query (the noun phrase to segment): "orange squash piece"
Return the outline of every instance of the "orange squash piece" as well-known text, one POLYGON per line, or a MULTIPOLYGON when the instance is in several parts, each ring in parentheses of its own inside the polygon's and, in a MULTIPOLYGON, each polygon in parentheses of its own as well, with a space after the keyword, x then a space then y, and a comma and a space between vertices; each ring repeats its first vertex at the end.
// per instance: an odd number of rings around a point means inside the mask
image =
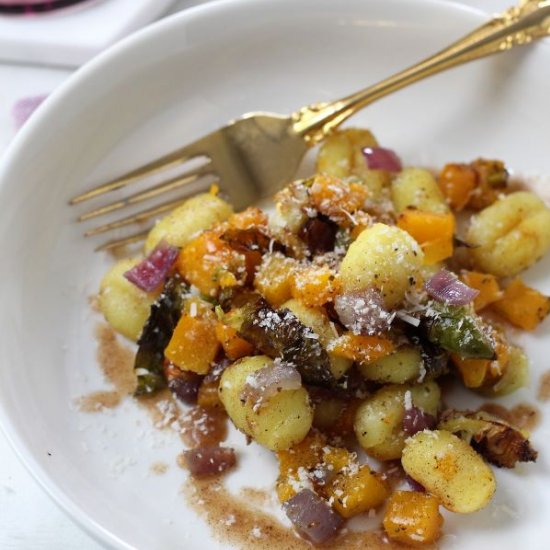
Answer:
POLYGON ((266 257, 260 266, 255 276, 254 282, 254 286, 258 291, 273 307, 277 307, 289 300, 292 296, 292 286, 297 262, 291 258, 287 258, 279 254, 275 254, 266 257))
POLYGON ((329 446, 323 448, 323 462, 336 474, 345 468, 349 467, 352 461, 352 454, 346 448, 329 446))
POLYGON ((474 359, 466 359, 461 357, 456 353, 451 354, 451 360, 459 372, 461 378, 465 386, 469 388, 479 388, 493 384, 504 374, 509 362, 509 347, 501 333, 494 331, 493 333, 496 343, 496 360, 474 359))
POLYGON ((254 350, 254 346, 242 338, 238 336, 237 330, 218 321, 215 328, 215 334, 224 351, 228 358, 234 361, 241 358, 252 354, 254 350))
POLYGON ((533 330, 543 321, 550 311, 550 298, 524 284, 520 279, 514 279, 506 288, 503 293, 502 298, 492 304, 492 308, 507 321, 519 328, 526 330, 533 330))
POLYGON ((424 255, 424 265, 431 266, 451 257, 453 254, 454 248, 452 239, 439 239, 441 240, 430 241, 421 245, 424 255))
POLYGON ((389 339, 378 336, 369 336, 355 335, 351 333, 345 333, 331 343, 329 351, 335 354, 333 355, 344 357, 362 363, 368 363, 390 354, 394 349, 394 345, 389 339))
POLYGON ((380 506, 385 501, 389 494, 389 489, 385 482, 377 475, 371 471, 367 465, 349 467, 349 472, 343 471, 336 476, 326 494, 331 501, 334 508, 342 517, 349 518, 380 506))
POLYGON ((171 339, 165 350, 165 357, 172 363, 181 369, 187 371, 191 371, 201 375, 207 374, 219 348, 219 343, 215 334, 214 326, 211 320, 184 314, 180 319, 174 331, 171 339))
POLYGON ((397 226, 408 233, 419 243, 423 250, 424 254, 424 261, 426 265, 431 265, 448 258, 453 255, 453 241, 456 224, 454 215, 450 212, 444 213, 427 212, 409 208, 400 214, 397 220, 397 226))
POLYGON ((322 450, 326 445, 326 439, 323 435, 316 431, 312 431, 300 443, 287 450, 276 452, 279 463, 279 475, 276 486, 277 496, 282 504, 297 494, 297 486, 301 471, 313 468, 322 461, 322 450))
POLYGON ((256 226, 266 226, 268 222, 268 217, 263 211, 256 207, 249 207, 243 211, 233 214, 228 220, 229 227, 230 226, 237 229, 247 229, 256 226))
POLYGON ((333 271, 326 267, 312 267, 298 270, 297 271, 291 281, 291 293, 292 297, 299 300, 308 307, 316 307, 321 306, 333 300, 334 296, 339 292, 341 286, 333 271))
POLYGON ((413 546, 422 546, 433 543, 441 537, 441 528, 443 524, 443 518, 439 511, 439 501, 431 495, 424 493, 408 491, 395 491, 389 499, 383 522, 384 528, 389 538, 398 542, 413 546))
POLYGON ((198 288, 203 295, 214 296, 220 288, 238 285, 239 281, 234 274, 241 274, 246 275, 246 263, 244 255, 238 253, 220 238, 221 230, 210 230, 202 233, 186 245, 180 252, 175 265, 178 272, 190 283, 198 288))
POLYGON ((334 177, 324 174, 316 175, 309 191, 310 199, 313 207, 336 222, 346 227, 352 227, 357 224, 351 218, 355 212, 362 209, 369 194, 367 187, 360 183, 348 183, 334 177))
POLYGON ((463 270, 460 275, 460 279, 467 285, 479 291, 478 295, 474 300, 473 304, 476 312, 481 310, 500 299, 502 297, 502 293, 496 277, 490 274, 463 270))
POLYGON ((448 163, 441 171, 438 178, 438 183, 441 190, 446 198, 449 205, 453 210, 460 211, 466 206, 470 199, 471 194, 476 186, 477 178, 476 172, 470 165, 464 164, 448 163))

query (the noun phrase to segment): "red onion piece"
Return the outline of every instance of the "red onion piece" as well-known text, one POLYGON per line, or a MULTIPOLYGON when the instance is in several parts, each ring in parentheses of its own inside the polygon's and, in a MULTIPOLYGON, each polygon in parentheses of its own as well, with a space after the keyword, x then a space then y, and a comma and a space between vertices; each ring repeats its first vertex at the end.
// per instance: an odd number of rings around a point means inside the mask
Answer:
POLYGON ((231 448, 223 447, 216 445, 211 446, 207 446, 189 450, 184 452, 183 456, 185 463, 191 474, 195 477, 204 477, 218 475, 233 467, 236 463, 236 458, 235 451, 231 448))
POLYGON ((334 308, 341 323, 355 334, 368 335, 372 335, 389 330, 393 316, 384 308, 381 295, 374 289, 369 289, 362 291, 345 293, 337 296, 334 301, 334 308))
POLYGON ((145 259, 131 269, 124 273, 124 277, 142 290, 149 292, 158 287, 163 281, 178 256, 179 250, 177 247, 168 244, 162 240, 145 259))
POLYGON ((241 393, 241 398, 252 402, 259 405, 267 400, 274 395, 281 391, 288 390, 295 390, 301 388, 301 377, 298 371, 294 367, 287 363, 276 359, 273 364, 260 369, 247 377, 244 387, 241 393))
POLYGON ((425 285, 425 289, 429 295, 438 301, 452 305, 460 306, 465 305, 473 301, 475 297, 479 294, 479 291, 468 286, 458 279, 455 275, 444 269, 442 269, 431 277, 425 285))
POLYGON ((402 169, 402 164, 400 159, 394 151, 390 149, 379 147, 368 147, 361 150, 366 160, 369 169, 374 169, 383 170, 391 172, 400 172, 402 169))
POLYGON ((406 409, 403 418, 402 427, 405 434, 411 436, 426 429, 434 429, 437 423, 437 419, 432 415, 423 411, 422 409, 413 405, 406 409))
POLYGON ((284 503, 284 509, 287 516, 293 524, 299 534, 314 544, 322 544, 335 536, 341 528, 344 522, 343 518, 330 507, 327 502, 312 491, 308 489, 304 489, 299 492, 293 497, 284 503))
POLYGON ((180 371, 177 375, 171 376, 167 375, 169 390, 181 401, 189 405, 196 405, 199 388, 203 380, 203 377, 190 371, 180 371))

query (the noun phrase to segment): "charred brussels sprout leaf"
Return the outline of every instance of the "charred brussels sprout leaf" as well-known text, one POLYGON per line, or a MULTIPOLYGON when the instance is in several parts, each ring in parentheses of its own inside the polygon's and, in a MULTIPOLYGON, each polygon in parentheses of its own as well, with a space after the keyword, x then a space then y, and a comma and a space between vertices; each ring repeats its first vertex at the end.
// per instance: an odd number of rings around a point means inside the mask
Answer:
POLYGON ((446 411, 443 416, 438 428, 449 431, 462 438, 490 462, 499 467, 513 468, 517 462, 536 462, 537 454, 526 437, 518 430, 500 419, 483 412, 474 412, 446 411))
POLYGON ((495 352, 492 340, 483 329, 482 321, 476 316, 463 307, 449 306, 436 304, 424 320, 427 339, 434 344, 450 352, 458 353, 462 358, 495 359, 495 352))
POLYGON ((135 396, 150 395, 165 387, 167 383, 163 370, 164 356, 164 351, 169 342, 176 325, 181 315, 184 302, 184 297, 188 290, 179 276, 173 276, 166 284, 163 292, 158 299, 151 307, 150 314, 138 342, 138 349, 135 360, 134 367, 137 377, 137 386, 135 396))
POLYGON ((433 343, 428 340, 420 328, 406 325, 406 334, 411 343, 420 348, 421 352, 421 356, 426 372, 426 379, 434 379, 447 374, 449 371, 448 365, 449 361, 449 352, 440 346, 433 343))
POLYGON ((292 364, 300 373, 304 382, 314 385, 329 386, 335 383, 330 367, 330 360, 326 351, 320 343, 317 335, 308 327, 301 323, 293 313, 286 309, 276 310, 270 307, 265 300, 258 296, 254 296, 244 305, 228 314, 225 322, 236 328, 242 337, 254 344, 257 349, 272 358, 280 357, 286 362, 292 364))

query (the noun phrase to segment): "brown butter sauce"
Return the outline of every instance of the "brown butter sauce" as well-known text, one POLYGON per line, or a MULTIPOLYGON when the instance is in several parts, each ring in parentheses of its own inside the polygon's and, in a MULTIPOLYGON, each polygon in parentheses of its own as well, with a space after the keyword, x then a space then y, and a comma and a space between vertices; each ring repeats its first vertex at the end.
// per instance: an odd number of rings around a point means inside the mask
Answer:
MULTIPOLYGON (((213 535, 221 541, 246 550, 310 550, 314 547, 308 542, 298 537, 296 533, 259 508, 273 498, 267 492, 251 488, 242 488, 240 496, 231 494, 219 480, 199 480, 189 477, 185 483, 183 493, 190 508, 205 519, 211 528, 213 535)), ((99 391, 80 398, 78 405, 83 412, 96 412, 119 405, 124 398, 133 393, 136 383, 133 368, 134 352, 119 342, 113 330, 107 324, 99 324, 96 330, 98 349, 97 355, 99 364, 106 379, 115 388, 111 391, 99 391)), ((226 438, 226 415, 196 408, 185 414, 175 403, 170 391, 166 390, 154 396, 141 399, 137 402, 147 410, 155 427, 159 429, 169 429, 178 421, 182 440, 188 446, 215 444, 226 438)), ((350 532, 345 530, 333 541, 322 546, 326 549, 368 550, 398 550, 404 547, 389 540, 380 532, 350 532)), ((151 466, 151 472, 159 475, 167 471, 168 465, 156 463, 151 466)), ((178 465, 183 466, 181 455, 176 458, 178 465)), ((436 547, 426 546, 424 550, 436 547)))
POLYGON ((105 378, 113 386, 113 390, 103 391, 97 391, 79 398, 76 403, 77 407, 83 412, 90 413, 98 412, 104 409, 112 409, 119 405, 124 398, 133 392, 136 386, 136 380, 133 370, 134 352, 126 347, 120 344, 113 330, 107 324, 97 324, 95 332, 96 340, 98 344, 97 355, 98 362, 105 378))
POLYGON ((541 413, 535 406, 525 403, 521 403, 511 408, 507 408, 501 405, 494 403, 486 403, 479 408, 481 410, 496 416, 518 428, 531 432, 537 427, 541 420, 541 413))
MULTIPOLYGON (((312 550, 313 546, 308 542, 298 537, 293 530, 283 525, 266 512, 252 508, 240 497, 231 493, 217 480, 203 481, 189 478, 184 485, 183 492, 189 506, 205 519, 217 539, 239 548, 250 550, 312 550)), ((333 541, 323 545, 322 549, 371 550, 396 550, 406 548, 388 540, 380 532, 349 532, 345 531, 333 541)), ((425 550, 435 547, 425 546, 425 550)))
POLYGON ((539 380, 539 385, 537 394, 537 398, 539 401, 546 402, 550 400, 550 370, 548 370, 542 374, 539 380))

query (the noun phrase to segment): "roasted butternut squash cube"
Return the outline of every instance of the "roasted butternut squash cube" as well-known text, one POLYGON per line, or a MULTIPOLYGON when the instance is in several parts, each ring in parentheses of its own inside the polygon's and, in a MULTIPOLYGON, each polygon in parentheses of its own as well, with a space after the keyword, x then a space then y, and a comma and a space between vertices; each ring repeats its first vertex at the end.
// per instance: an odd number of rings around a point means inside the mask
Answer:
POLYGON ((205 296, 215 296, 220 289, 237 285, 241 283, 235 274, 241 277, 246 273, 246 262, 245 257, 234 250, 220 238, 221 230, 217 229, 203 232, 188 243, 181 251, 175 264, 178 272, 188 281, 199 289, 205 296))
POLYGON ((368 188, 361 183, 347 182, 325 174, 320 174, 315 177, 309 190, 309 194, 312 205, 321 213, 327 216, 340 225, 347 227, 353 227, 355 224, 353 220, 353 214, 357 211, 362 209, 369 194, 368 188))
POLYGON ((362 363, 368 363, 390 354, 394 349, 394 345, 389 339, 378 336, 369 336, 355 335, 351 333, 346 333, 337 338, 329 347, 329 351, 335 355, 340 357, 344 357, 362 363))
POLYGON ((383 522, 384 528, 390 539, 413 546, 421 546, 433 543, 440 538, 443 519, 439 511, 439 502, 434 496, 424 493, 408 491, 396 491, 389 499, 383 522))
POLYGON ((219 348, 219 343, 216 337, 214 326, 211 320, 184 314, 180 319, 175 329, 171 339, 165 351, 165 357, 172 363, 181 369, 187 371, 191 371, 203 375, 207 374, 219 348))
POLYGON ((367 465, 363 465, 355 468, 349 468, 350 471, 338 473, 327 492, 327 496, 331 499, 334 509, 345 518, 349 518, 359 514, 378 507, 385 501, 389 494, 389 488, 381 478, 371 471, 367 465))
POLYGON ((215 331, 216 336, 224 351, 228 358, 233 361, 252 354, 254 349, 253 345, 249 343, 249 342, 238 336, 237 330, 220 322, 216 324, 215 331))
POLYGON ((276 489, 279 500, 283 503, 294 496, 299 490, 301 474, 309 469, 313 468, 322 461, 322 450, 326 443, 326 438, 320 433, 316 431, 312 431, 301 442, 287 450, 277 452, 277 456, 279 463, 279 475, 276 486, 276 489))
POLYGON ((454 210, 461 211, 467 204, 476 186, 477 180, 477 173, 470 165, 451 163, 444 166, 438 177, 438 183, 450 207, 454 210))
POLYGON ((481 310, 502 297, 502 292, 495 276, 490 274, 472 271, 462 271, 460 277, 463 282, 469 286, 479 291, 479 293, 474 300, 474 308, 476 312, 481 310))
POLYGON ((254 279, 254 286, 258 291, 273 307, 277 307, 289 300, 292 296, 292 283, 296 268, 296 264, 295 260, 276 253, 271 255, 265 256, 263 262, 259 267, 254 279))
POLYGON ((299 300, 307 306, 312 307, 321 306, 331 301, 338 292, 340 288, 340 284, 333 271, 327 267, 311 267, 298 270, 292 280, 291 287, 291 291, 292 297, 299 300))
POLYGON ((501 299, 493 303, 492 308, 507 321, 515 326, 525 330, 533 330, 543 321, 550 311, 550 298, 542 294, 536 290, 527 286, 519 279, 515 279, 508 285, 504 291, 501 299))
POLYGON ((352 455, 346 448, 340 447, 331 447, 324 447, 323 461, 332 472, 337 473, 351 465, 352 461, 352 455))
POLYGON ((411 235, 421 246, 424 253, 424 263, 427 265, 432 265, 448 258, 453 255, 453 240, 456 224, 454 216, 451 212, 444 213, 423 211, 409 208, 400 214, 397 220, 397 226, 411 235))

